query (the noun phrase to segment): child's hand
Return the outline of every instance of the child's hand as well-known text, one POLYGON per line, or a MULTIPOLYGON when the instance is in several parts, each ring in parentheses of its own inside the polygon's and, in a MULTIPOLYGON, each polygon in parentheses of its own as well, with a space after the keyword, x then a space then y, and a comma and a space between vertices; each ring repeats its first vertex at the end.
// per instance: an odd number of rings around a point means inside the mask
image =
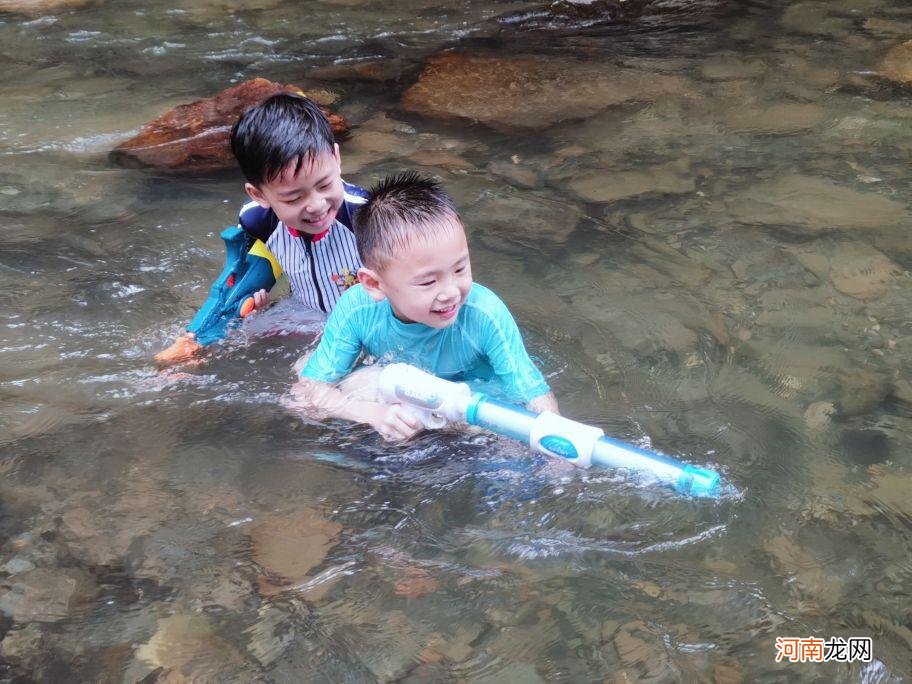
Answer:
POLYGON ((385 441, 397 441, 409 439, 423 428, 421 421, 415 414, 403 406, 396 404, 387 406, 382 404, 377 404, 369 423, 381 436, 385 441))
POLYGON ((239 312, 242 319, 256 311, 261 310, 267 307, 269 302, 269 294, 265 289, 261 289, 245 300, 242 304, 239 312))
POLYGON ((191 360, 195 356, 201 351, 203 347, 195 341, 194 333, 188 333, 178 337, 169 347, 154 356, 154 360, 160 364, 166 366, 191 360))

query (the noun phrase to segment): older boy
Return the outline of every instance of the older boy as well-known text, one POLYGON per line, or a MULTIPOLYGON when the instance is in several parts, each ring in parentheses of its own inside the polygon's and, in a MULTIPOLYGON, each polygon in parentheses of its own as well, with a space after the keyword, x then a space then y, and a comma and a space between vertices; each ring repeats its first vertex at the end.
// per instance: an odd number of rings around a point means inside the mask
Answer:
POLYGON ((366 201, 366 192, 342 181, 339 149, 329 123, 317 105, 305 97, 283 92, 246 111, 232 128, 230 139, 232 150, 246 179, 245 190, 253 201, 243 206, 238 219, 244 245, 240 260, 268 259, 273 265, 235 275, 230 266, 212 289, 210 299, 188 328, 188 332, 155 358, 166 363, 187 359, 224 333, 225 319, 247 314, 251 307, 238 305, 252 297, 255 309, 267 304, 266 288, 271 288, 281 271, 286 273, 293 297, 307 307, 328 313, 346 288, 353 284, 360 262, 351 226, 354 211, 366 201))
POLYGON ((312 415, 328 415, 369 424, 386 439, 406 439, 422 428, 414 415, 401 406, 380 404, 373 395, 357 397, 333 385, 350 373, 363 351, 383 361, 405 361, 448 380, 487 381, 487 391, 493 390, 536 411, 557 411, 557 403, 540 371, 534 365, 525 350, 520 332, 503 302, 490 290, 472 281, 470 258, 463 224, 452 202, 435 181, 408 172, 379 183, 356 217, 356 238, 364 266, 358 272, 360 283, 344 293, 330 316, 319 345, 306 364, 292 393, 292 403, 312 415))

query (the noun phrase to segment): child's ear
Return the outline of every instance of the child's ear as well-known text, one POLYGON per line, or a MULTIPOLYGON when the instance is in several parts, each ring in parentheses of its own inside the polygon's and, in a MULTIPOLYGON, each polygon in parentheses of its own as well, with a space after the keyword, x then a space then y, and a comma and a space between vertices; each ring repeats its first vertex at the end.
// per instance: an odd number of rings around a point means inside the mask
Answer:
POLYGON ((382 285, 379 274, 375 271, 365 267, 358 269, 358 278, 360 283, 368 293, 374 301, 382 301, 386 296, 382 289, 382 285))
POLYGON ((244 187, 249 197, 262 207, 266 208, 270 208, 270 205, 262 191, 254 185, 248 182, 244 187))

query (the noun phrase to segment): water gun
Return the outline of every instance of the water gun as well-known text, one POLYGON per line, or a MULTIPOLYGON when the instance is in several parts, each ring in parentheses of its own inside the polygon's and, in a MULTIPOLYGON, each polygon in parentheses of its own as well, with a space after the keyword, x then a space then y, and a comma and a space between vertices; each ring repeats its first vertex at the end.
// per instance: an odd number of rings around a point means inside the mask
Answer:
POLYGON ((252 237, 239 226, 233 226, 225 229, 220 236, 225 243, 227 253, 225 266, 217 280, 213 283, 208 297, 186 329, 194 334, 196 343, 205 345, 224 339, 231 321, 244 317, 253 311, 254 303, 252 295, 260 289, 271 290, 281 273, 281 267, 262 241, 252 237))
POLYGON ((577 466, 587 468, 593 465, 647 473, 687 496, 715 498, 720 495, 721 481, 719 474, 714 471, 679 462, 666 456, 605 436, 603 430, 548 412, 537 414, 515 405, 492 398, 480 392, 473 392, 467 384, 444 380, 407 364, 395 363, 385 367, 378 378, 379 394, 386 403, 397 403, 408 407, 428 429, 438 429, 451 422, 465 422, 520 441, 547 455, 563 458, 577 466))

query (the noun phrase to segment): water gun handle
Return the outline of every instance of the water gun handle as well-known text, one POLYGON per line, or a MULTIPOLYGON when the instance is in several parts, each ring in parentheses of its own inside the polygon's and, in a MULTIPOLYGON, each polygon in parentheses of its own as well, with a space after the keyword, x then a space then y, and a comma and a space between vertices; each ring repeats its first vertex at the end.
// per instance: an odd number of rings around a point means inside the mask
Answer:
POLYGON ((251 237, 239 226, 231 226, 220 233, 226 248, 226 261, 223 270, 212 286, 208 297, 186 329, 195 334, 196 341, 203 346, 224 339, 231 323, 253 311, 252 294, 262 289, 270 290, 281 273, 278 263, 262 242, 251 237))
POLYGON ((466 407, 472 395, 468 385, 449 381, 436 377, 407 364, 396 363, 385 366, 380 375, 378 390, 384 402, 391 404, 401 404, 420 420, 426 429, 440 429, 450 422, 464 421, 466 407))

